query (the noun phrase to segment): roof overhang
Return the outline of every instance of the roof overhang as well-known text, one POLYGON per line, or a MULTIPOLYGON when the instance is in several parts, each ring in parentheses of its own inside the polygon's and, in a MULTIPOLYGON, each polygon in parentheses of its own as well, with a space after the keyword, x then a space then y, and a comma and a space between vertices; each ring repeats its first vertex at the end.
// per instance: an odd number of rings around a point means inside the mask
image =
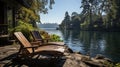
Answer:
POLYGON ((33 1, 31 0, 16 0, 17 2, 24 6, 28 8, 30 8, 31 5, 33 1))

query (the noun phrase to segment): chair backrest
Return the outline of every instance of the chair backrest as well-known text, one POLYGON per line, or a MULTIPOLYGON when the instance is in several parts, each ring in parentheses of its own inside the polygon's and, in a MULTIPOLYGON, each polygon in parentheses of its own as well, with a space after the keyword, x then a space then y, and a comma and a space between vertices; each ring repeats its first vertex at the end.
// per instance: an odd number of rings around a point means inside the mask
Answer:
MULTIPOLYGON (((22 47, 31 47, 32 45, 30 43, 21 32, 15 32, 14 34, 17 39, 20 43, 22 47)), ((32 48, 25 48, 29 51, 28 52, 32 53, 32 48)))
POLYGON ((36 40, 37 42, 38 39, 41 40, 43 39, 39 32, 40 31, 31 31, 31 33, 35 41, 36 40))

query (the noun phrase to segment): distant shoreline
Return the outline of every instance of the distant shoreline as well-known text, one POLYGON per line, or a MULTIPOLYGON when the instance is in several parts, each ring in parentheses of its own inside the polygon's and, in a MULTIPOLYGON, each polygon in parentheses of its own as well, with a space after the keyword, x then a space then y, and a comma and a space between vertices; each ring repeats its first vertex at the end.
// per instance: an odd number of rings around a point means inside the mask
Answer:
POLYGON ((44 28, 40 27, 41 29, 52 30, 56 30, 56 28, 44 28))
POLYGON ((55 28, 55 29, 59 27, 59 25, 54 23, 54 24, 47 23, 45 24, 37 24, 39 28, 55 28))

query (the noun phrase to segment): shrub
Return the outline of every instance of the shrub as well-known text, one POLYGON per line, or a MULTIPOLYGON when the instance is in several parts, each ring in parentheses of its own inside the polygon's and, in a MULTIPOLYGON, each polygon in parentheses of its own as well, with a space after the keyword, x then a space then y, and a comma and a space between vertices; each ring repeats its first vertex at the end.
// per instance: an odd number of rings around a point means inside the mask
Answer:
POLYGON ((52 34, 50 35, 51 41, 55 41, 59 42, 60 41, 64 41, 59 38, 61 37, 55 34, 52 34))
POLYGON ((32 24, 26 23, 22 21, 19 21, 18 24, 19 25, 15 27, 14 31, 17 32, 19 31, 23 33, 28 40, 31 41, 32 39, 30 32, 32 30, 36 28, 33 28, 32 24))
POLYGON ((117 63, 117 65, 116 63, 114 67, 120 67, 120 63, 117 63))
POLYGON ((43 39, 48 38, 51 40, 49 41, 58 41, 56 42, 61 41, 63 41, 59 38, 61 37, 55 34, 48 34, 46 31, 42 30, 41 29, 40 34, 41 34, 43 39))

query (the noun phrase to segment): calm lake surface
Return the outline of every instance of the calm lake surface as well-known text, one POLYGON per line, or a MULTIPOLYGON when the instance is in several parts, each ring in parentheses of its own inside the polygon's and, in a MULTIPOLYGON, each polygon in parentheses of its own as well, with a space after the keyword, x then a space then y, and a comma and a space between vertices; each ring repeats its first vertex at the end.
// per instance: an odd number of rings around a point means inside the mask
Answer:
POLYGON ((83 54, 90 54, 91 58, 92 57, 96 56, 96 54, 102 54, 102 55, 111 59, 115 62, 120 62, 120 32, 95 32, 91 31, 93 32, 87 31, 80 31, 76 30, 72 31, 65 30, 63 31, 57 30, 53 28, 42 28, 45 30, 50 34, 56 34, 62 37, 60 38, 63 40, 64 40, 65 43, 75 52, 81 52, 83 54))

